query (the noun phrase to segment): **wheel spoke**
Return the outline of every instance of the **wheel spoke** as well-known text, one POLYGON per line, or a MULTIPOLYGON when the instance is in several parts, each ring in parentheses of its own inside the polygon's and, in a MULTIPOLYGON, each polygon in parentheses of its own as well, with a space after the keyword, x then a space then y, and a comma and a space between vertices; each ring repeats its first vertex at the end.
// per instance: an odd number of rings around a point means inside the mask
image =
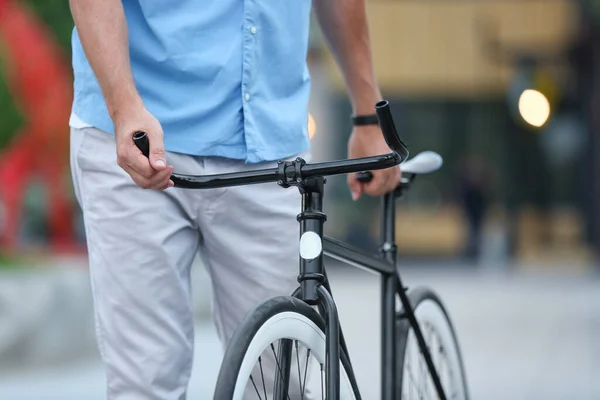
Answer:
POLYGON ((264 374, 263 370, 262 361, 261 357, 259 357, 259 363, 261 374, 261 376, 263 387, 265 398, 265 400, 267 400, 268 399, 266 391, 266 387, 264 378, 264 374))
POLYGON ((321 387, 322 399, 325 399, 324 390, 324 382, 323 378, 324 376, 323 365, 321 362, 320 366, 321 378, 321 387))
MULTIPOLYGON (((286 384, 280 364, 276 355, 273 343, 271 343, 270 347, 271 347, 273 355, 275 359, 277 367, 278 370, 284 385, 286 384)), ((289 389, 287 395, 288 400, 291 400, 289 394, 289 389)))
POLYGON ((295 340, 295 345, 298 370, 299 377, 299 381, 301 400, 304 400, 304 392, 302 386, 302 377, 300 367, 300 363, 298 346, 298 342, 299 341, 295 340))
POLYGON ((419 391, 419 395, 420 399, 424 399, 424 386, 422 385, 424 376, 425 376, 425 367, 424 358, 422 353, 420 350, 419 355, 419 372, 420 370, 419 377, 419 387, 418 385, 419 391))
POLYGON ((447 388, 445 376, 444 372, 446 363, 447 362, 443 345, 441 340, 436 334, 437 341, 438 341, 437 345, 438 353, 438 361, 439 366, 438 370, 441 383, 442 383, 442 387, 447 388))
MULTIPOLYGON (((434 348, 432 341, 433 335, 433 330, 429 324, 425 325, 427 332, 428 337, 426 342, 428 350, 430 351, 430 355, 432 360, 433 368, 437 368, 435 363, 434 356, 433 352, 434 348)), ((429 397, 429 395, 434 388, 433 380, 431 376, 431 371, 427 370, 427 375, 428 379, 426 381, 430 384, 426 385, 428 396, 429 397)))
MULTIPOLYGON (((262 400, 262 398, 254 380, 255 379, 251 376, 250 375, 250 379, 252 383, 257 395, 259 399, 260 400, 262 400)), ((265 400, 267 400, 267 397, 265 397, 265 400)))
POLYGON ((412 366, 411 368, 412 362, 408 367, 408 376, 410 379, 411 384, 410 387, 409 396, 410 394, 409 399, 414 399, 416 398, 412 395, 415 394, 419 395, 418 390, 419 387, 416 382, 415 375, 414 377, 412 366))
POLYGON ((309 359, 311 350, 310 349, 307 349, 307 355, 306 359, 305 370, 304 381, 302 385, 302 399, 304 399, 304 395, 306 387, 306 383, 308 367, 309 359))

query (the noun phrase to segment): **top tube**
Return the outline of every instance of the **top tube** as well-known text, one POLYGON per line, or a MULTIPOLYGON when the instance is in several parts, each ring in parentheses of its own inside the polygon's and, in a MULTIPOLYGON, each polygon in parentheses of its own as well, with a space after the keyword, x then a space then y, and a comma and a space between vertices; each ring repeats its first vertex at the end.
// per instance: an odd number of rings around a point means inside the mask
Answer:
MULTIPOLYGON (((370 170, 384 169, 400 164, 408 158, 408 149, 397 133, 389 108, 389 103, 385 100, 378 102, 375 106, 380 126, 387 144, 392 149, 391 153, 377 156, 308 164, 301 158, 286 162, 278 161, 278 167, 230 173, 209 175, 188 175, 173 173, 171 177, 175 187, 191 189, 206 189, 255 184, 271 182, 277 182, 283 186, 310 178, 352 173, 370 170)), ((149 141, 145 132, 136 132, 133 136, 134 142, 144 155, 149 156, 149 141)))

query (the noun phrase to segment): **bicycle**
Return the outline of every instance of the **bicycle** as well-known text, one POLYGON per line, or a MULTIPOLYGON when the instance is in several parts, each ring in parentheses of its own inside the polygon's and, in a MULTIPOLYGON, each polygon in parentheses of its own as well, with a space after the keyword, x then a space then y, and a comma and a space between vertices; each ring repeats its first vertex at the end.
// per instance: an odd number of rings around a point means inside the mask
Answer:
MULTIPOLYGON (((309 164, 300 158, 290 161, 279 161, 275 168, 206 176, 171 174, 175 187, 197 189, 275 182, 284 188, 297 187, 302 197, 302 209, 297 218, 300 224, 300 259, 299 288, 290 296, 279 296, 266 301, 247 314, 235 332, 225 352, 215 389, 215 400, 239 400, 243 398, 278 399, 304 398, 310 393, 332 400, 361 399, 323 262, 323 254, 345 263, 380 274, 382 283, 381 354, 381 392, 383 400, 432 398, 432 394, 440 399, 469 399, 462 357, 453 325, 439 297, 430 288, 420 287, 409 291, 403 284, 396 265, 397 249, 395 243, 395 201, 409 189, 418 174, 431 172, 441 166, 441 157, 433 152, 422 153, 402 165, 403 177, 398 189, 382 197, 382 226, 380 254, 374 255, 324 235, 323 228, 326 217, 322 210, 325 176, 359 172, 359 179, 366 181, 372 178, 369 171, 397 166, 408 159, 408 149, 397 133, 388 102, 382 99, 375 107, 381 129, 392 153, 371 157, 309 164), (321 378, 317 388, 307 388, 308 364, 321 378), (276 375, 266 381, 263 373, 269 362, 276 375), (290 376, 297 366, 298 378, 290 376), (395 307, 397 297, 402 307, 395 307), (419 363, 416 372, 413 362, 419 363)), ((148 138, 144 132, 135 132, 133 140, 146 157, 149 149, 148 138)))

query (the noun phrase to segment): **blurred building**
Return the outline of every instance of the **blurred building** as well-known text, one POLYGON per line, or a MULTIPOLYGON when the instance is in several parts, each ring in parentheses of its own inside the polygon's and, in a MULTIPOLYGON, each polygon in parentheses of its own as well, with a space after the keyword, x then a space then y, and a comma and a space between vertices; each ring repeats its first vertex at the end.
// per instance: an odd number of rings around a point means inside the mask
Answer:
MULTIPOLYGON (((376 72, 385 97, 391 101, 396 119, 413 155, 429 148, 443 155, 446 163, 441 171, 423 178, 403 204, 398 217, 399 247, 404 256, 455 257, 463 253, 469 235, 464 202, 461 198, 460 183, 469 160, 477 158, 486 172, 485 181, 489 203, 485 214, 480 253, 484 259, 587 263, 592 260, 597 240, 598 215, 594 201, 599 196, 595 176, 590 145, 595 135, 587 109, 590 99, 580 89, 589 88, 597 70, 581 76, 579 68, 592 69, 591 60, 585 58, 591 49, 582 47, 584 29, 591 13, 584 1, 545 0, 375 1, 367 2, 376 72), (578 48, 579 58, 573 56, 578 48)), ((325 73, 320 66, 320 79, 329 82, 331 88, 327 130, 317 128, 317 135, 332 135, 316 145, 328 145, 327 157, 345 157, 345 142, 351 129, 349 115, 351 111, 341 77, 331 57, 325 53, 325 73)), ((357 226, 366 225, 376 238, 378 231, 377 202, 365 200, 359 218, 334 217, 329 229, 332 234, 343 236, 357 226)), ((333 214, 355 214, 343 182, 339 179, 332 195, 337 201, 333 214)))

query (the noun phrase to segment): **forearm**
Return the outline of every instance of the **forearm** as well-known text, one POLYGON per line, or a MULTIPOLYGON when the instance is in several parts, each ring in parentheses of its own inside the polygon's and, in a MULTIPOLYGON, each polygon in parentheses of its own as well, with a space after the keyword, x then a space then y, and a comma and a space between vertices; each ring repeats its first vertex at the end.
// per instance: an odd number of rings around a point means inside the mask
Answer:
POLYGON ((314 0, 313 5, 316 16, 326 41, 343 75, 353 108, 354 114, 370 114, 374 112, 374 104, 382 98, 375 77, 370 44, 370 40, 365 7, 365 0, 314 0))
POLYGON ((106 101, 109 113, 114 120, 122 110, 142 104, 141 99, 136 89, 130 65, 128 42, 127 25, 121 0, 70 0, 71 10, 83 49, 99 83, 106 101))

